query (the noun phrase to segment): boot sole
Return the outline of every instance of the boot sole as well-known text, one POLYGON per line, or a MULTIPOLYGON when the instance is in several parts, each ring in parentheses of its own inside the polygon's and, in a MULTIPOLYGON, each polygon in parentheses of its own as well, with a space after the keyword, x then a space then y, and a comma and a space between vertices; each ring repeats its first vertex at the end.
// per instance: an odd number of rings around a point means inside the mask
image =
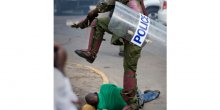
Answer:
POLYGON ((92 59, 85 56, 81 54, 76 51, 75 52, 76 54, 81 57, 87 60, 89 63, 93 63, 95 59, 92 59))

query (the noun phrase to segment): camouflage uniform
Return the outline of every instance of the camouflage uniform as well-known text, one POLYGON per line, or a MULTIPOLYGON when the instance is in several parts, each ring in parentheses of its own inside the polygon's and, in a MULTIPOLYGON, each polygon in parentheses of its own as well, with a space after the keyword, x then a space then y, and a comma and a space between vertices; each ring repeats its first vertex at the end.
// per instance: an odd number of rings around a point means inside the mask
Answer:
MULTIPOLYGON (((137 102, 136 94, 137 92, 137 84, 136 73, 138 60, 140 56, 142 48, 131 43, 125 40, 120 40, 120 38, 115 35, 108 30, 108 25, 110 21, 110 17, 105 17, 103 18, 95 18, 91 24, 92 29, 91 30, 89 43, 88 48, 87 50, 76 50, 75 52, 80 56, 86 58, 91 64, 94 61, 98 52, 105 32, 112 34, 112 36, 111 43, 115 45, 120 45, 124 44, 124 65, 123 63, 124 69, 123 88, 122 95, 127 104, 133 107, 129 107, 129 109, 135 109, 137 102)), ((97 5, 96 7, 101 14, 103 12, 112 11, 114 7, 115 1, 117 1, 121 2, 131 8, 141 13, 143 13, 140 0, 101 0, 97 5)))

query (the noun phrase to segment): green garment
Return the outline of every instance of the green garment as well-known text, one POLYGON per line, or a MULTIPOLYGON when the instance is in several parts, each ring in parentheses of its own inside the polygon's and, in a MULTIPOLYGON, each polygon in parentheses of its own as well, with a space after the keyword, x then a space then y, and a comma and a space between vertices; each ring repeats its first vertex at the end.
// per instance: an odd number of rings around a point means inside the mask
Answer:
POLYGON ((105 109, 110 110, 122 110, 124 106, 125 107, 127 105, 125 101, 123 99, 120 93, 122 89, 123 88, 118 87, 113 84, 103 84, 100 89, 100 92, 98 94, 98 98, 99 102, 97 107, 98 109, 99 110, 105 109))

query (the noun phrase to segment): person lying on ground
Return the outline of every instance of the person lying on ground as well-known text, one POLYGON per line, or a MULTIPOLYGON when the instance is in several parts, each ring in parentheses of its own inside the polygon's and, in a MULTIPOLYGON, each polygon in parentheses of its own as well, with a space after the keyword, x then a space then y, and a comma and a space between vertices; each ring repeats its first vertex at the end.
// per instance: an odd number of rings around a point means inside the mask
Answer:
MULTIPOLYGON (((124 110, 127 105, 126 100, 125 102, 123 98, 121 95, 122 89, 124 89, 113 84, 102 84, 100 88, 100 89, 99 93, 95 92, 96 93, 89 93, 89 94, 85 96, 86 104, 82 108, 82 110, 91 110, 96 109, 101 110, 105 109, 110 110, 124 110)), ((138 98, 138 105, 140 109, 141 108, 145 105, 143 104, 151 101, 154 100, 159 97, 160 93, 160 91, 156 90, 147 90, 143 93, 140 92, 140 90, 137 94, 138 98)))

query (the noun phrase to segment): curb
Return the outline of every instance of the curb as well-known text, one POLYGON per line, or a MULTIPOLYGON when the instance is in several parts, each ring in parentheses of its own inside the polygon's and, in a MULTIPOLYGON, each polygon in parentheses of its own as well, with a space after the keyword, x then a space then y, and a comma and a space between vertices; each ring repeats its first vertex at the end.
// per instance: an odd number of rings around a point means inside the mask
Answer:
POLYGON ((97 69, 90 66, 86 66, 81 64, 74 63, 66 62, 66 64, 72 65, 82 68, 86 68, 95 72, 97 75, 101 76, 103 83, 104 84, 105 84, 109 83, 109 81, 108 77, 105 75, 106 74, 101 71, 97 69))

